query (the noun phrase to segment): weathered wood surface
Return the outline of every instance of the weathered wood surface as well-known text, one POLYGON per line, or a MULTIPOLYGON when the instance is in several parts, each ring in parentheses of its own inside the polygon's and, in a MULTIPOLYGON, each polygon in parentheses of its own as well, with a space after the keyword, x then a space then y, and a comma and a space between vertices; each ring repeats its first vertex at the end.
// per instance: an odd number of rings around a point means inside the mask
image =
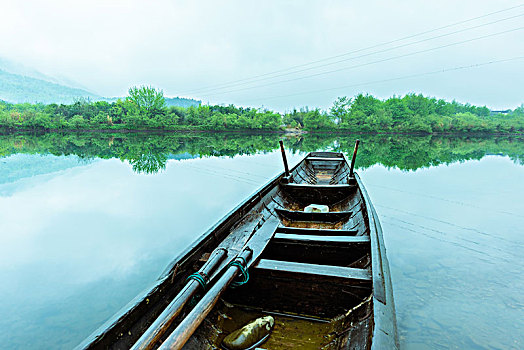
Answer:
POLYGON ((302 234, 277 233, 274 237, 275 240, 281 240, 286 242, 307 243, 332 244, 338 245, 341 244, 369 244, 370 240, 369 236, 342 236, 314 235, 310 234, 306 235, 302 234))
POLYGON ((325 277, 331 277, 345 279, 350 279, 367 281, 371 281, 371 273, 366 269, 360 269, 345 267, 320 265, 300 263, 285 261, 281 261, 262 259, 254 266, 257 269, 274 271, 274 272, 278 271, 291 273, 302 274, 325 277))
POLYGON ((284 209, 276 209, 276 212, 281 216, 287 219, 294 221, 322 222, 334 223, 349 219, 353 213, 350 211, 328 212, 325 213, 315 212, 292 211, 284 209))
POLYGON ((287 234, 291 234, 314 235, 319 235, 334 236, 338 235, 343 236, 355 236, 358 232, 357 230, 327 229, 320 229, 288 227, 280 227, 276 229, 278 233, 287 234))
POLYGON ((290 175, 289 168, 285 151, 284 147, 283 142, 282 140, 279 141, 282 157, 285 171, 284 172, 286 177, 289 177, 290 175))
POLYGON ((313 204, 319 204, 332 205, 346 199, 356 188, 356 186, 348 184, 319 185, 311 184, 300 184, 291 183, 283 185, 284 191, 290 196, 291 196, 296 200, 306 205, 313 204))
POLYGON ((353 177, 354 173, 354 167, 357 155, 358 147, 360 142, 361 141, 357 139, 355 144, 353 156, 351 162, 349 174, 350 177, 353 177))
POLYGON ((349 309, 359 304, 371 295, 372 287, 370 280, 360 280, 341 278, 335 278, 330 276, 311 274, 302 274, 282 270, 260 269, 256 268, 250 271, 251 282, 240 288, 231 289, 226 292, 224 299, 239 305, 247 305, 255 309, 302 315, 319 318, 330 319, 347 313, 349 309))
POLYGON ((344 159, 340 157, 335 157, 331 158, 325 157, 308 157, 307 156, 306 161, 311 162, 319 161, 320 162, 329 162, 338 161, 336 162, 344 161, 344 159))
MULTIPOLYGON (((308 263, 314 264, 340 266, 350 266, 370 254, 370 247, 369 243, 351 244, 331 243, 321 242, 280 240, 274 239, 268 246, 265 251, 263 257, 268 259, 308 263)), ((356 236, 359 238, 368 236, 356 236)))

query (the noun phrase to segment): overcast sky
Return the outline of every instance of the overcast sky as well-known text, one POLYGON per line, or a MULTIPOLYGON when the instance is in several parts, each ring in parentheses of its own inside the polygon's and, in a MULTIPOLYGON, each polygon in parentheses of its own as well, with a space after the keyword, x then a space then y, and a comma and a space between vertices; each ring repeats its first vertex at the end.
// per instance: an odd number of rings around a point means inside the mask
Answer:
MULTIPOLYGON (((513 108, 524 102, 524 58, 434 74, 420 74, 509 59, 524 56, 524 29, 517 30, 480 39, 476 38, 524 27, 524 5, 516 8, 386 45, 376 46, 380 44, 524 4, 518 1, 455 0, 427 1, 414 0, 322 1, 116 1, 108 0, 70 1, 20 1, 0 0, 0 56, 38 70, 48 75, 63 77, 104 96, 123 96, 131 85, 146 84, 161 88, 167 96, 182 96, 200 99, 205 102, 270 108, 285 110, 303 106, 327 108, 337 96, 352 96, 360 92, 373 94, 381 98, 412 92, 496 108, 513 108), (322 62, 324 66, 292 74, 288 71, 280 72, 281 77, 263 76, 254 82, 245 81, 213 90, 200 89, 256 76, 371 47, 376 47, 322 62)), ((313 67, 305 65, 295 70, 313 67)))

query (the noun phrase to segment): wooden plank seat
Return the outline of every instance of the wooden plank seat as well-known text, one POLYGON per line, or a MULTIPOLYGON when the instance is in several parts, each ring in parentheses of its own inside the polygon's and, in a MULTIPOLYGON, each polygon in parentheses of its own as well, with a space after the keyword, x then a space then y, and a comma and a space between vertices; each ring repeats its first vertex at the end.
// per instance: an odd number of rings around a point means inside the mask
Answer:
POLYGON ((352 190, 356 187, 355 185, 345 184, 322 185, 318 185, 298 183, 289 183, 284 185, 285 188, 290 188, 298 190, 314 190, 335 191, 352 190))
POLYGON ((312 235, 281 233, 276 232, 267 247, 262 257, 263 259, 292 261, 292 262, 334 266, 349 266, 361 260, 365 263, 365 257, 368 253, 371 245, 369 236, 341 236, 319 235, 312 235))
POLYGON ((279 226, 275 232, 284 234, 305 235, 312 235, 343 236, 355 236, 358 232, 358 230, 352 230, 330 229, 303 228, 279 226))
POLYGON ((253 266, 257 270, 263 270, 271 272, 278 272, 298 274, 308 275, 316 277, 330 277, 340 279, 363 281, 371 281, 371 272, 367 269, 362 269, 337 266, 321 265, 283 261, 262 259, 253 266))
POLYGON ((289 241, 301 243, 308 243, 331 244, 357 244, 370 245, 370 236, 338 236, 316 235, 304 235, 298 234, 280 233, 276 233, 273 238, 273 240, 282 241, 289 241))
POLYGON ((352 213, 351 211, 329 212, 325 213, 315 212, 291 211, 289 210, 276 208, 275 211, 283 218, 292 221, 322 222, 327 223, 335 223, 339 222, 343 220, 347 220, 351 217, 352 213))
POLYGON ((298 315, 310 316, 327 319, 335 317, 348 312, 348 305, 352 307, 358 305, 368 298, 372 289, 372 280, 370 270, 364 269, 306 263, 267 259, 263 257, 249 270, 251 281, 241 288, 229 288, 227 292, 227 300, 239 305, 248 305, 257 310, 267 310, 298 315))
POLYGON ((291 183, 281 184, 281 187, 285 193, 297 201, 305 205, 313 204, 324 204, 328 205, 340 202, 350 196, 356 190, 356 185, 351 184, 318 185, 291 183))
POLYGON ((328 152, 322 151, 318 151, 320 152, 311 152, 309 155, 309 157, 335 157, 343 159, 343 158, 342 154, 338 153, 328 152))
POLYGON ((305 159, 307 160, 305 161, 344 161, 344 159, 342 158, 324 157, 309 157, 305 159))

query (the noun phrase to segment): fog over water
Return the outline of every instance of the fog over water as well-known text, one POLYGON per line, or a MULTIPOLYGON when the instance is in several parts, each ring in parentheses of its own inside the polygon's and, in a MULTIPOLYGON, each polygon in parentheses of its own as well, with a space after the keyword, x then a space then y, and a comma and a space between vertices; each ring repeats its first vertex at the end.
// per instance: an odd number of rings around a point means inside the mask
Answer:
POLYGON ((475 0, 427 2, 412 0, 397 2, 378 0, 363 2, 331 1, 284 2, 275 0, 260 2, 230 1, 226 3, 213 1, 156 1, 152 4, 141 1, 64 1, 6 1, 2 2, 0 57, 26 67, 23 72, 40 72, 54 80, 86 89, 103 96, 125 96, 129 87, 138 84, 153 85, 164 90, 167 96, 184 96, 216 104, 222 103, 256 107, 264 106, 281 111, 303 106, 326 108, 339 96, 353 96, 361 92, 384 98, 413 92, 497 109, 514 108, 523 103, 524 60, 481 66, 477 64, 523 56, 522 3, 515 0, 483 1, 475 0), (464 66, 471 68, 413 77, 412 75, 464 66), (291 74, 288 68, 297 66, 301 69, 317 68, 291 74), (283 97, 312 90, 321 90, 313 93, 283 97), (249 84, 243 79, 257 77, 257 81, 249 84), (223 85, 241 79, 241 85, 223 85), (412 76, 408 79, 390 80, 404 76, 412 76), (318 61, 316 65, 303 65, 318 61))

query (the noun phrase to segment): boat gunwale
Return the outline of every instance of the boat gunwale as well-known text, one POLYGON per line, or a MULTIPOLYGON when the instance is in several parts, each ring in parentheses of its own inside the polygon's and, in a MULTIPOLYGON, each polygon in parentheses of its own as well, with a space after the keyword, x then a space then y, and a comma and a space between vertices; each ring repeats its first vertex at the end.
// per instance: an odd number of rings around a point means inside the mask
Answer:
POLYGON ((370 232, 372 265, 373 297, 373 332, 371 345, 371 349, 400 349, 397 327, 396 314, 393 293, 389 264, 383 237, 383 233, 378 216, 365 187, 359 175, 355 172, 354 175, 361 193, 367 213, 367 219, 370 232))

